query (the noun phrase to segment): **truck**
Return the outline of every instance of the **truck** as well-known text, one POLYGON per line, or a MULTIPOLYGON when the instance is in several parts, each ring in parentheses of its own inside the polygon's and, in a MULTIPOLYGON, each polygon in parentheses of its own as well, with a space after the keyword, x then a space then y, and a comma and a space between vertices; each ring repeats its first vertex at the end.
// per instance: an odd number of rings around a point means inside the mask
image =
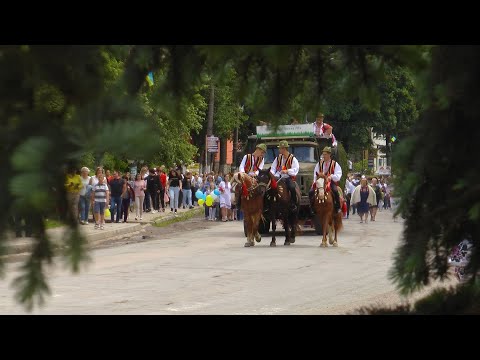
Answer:
MULTIPOLYGON (((313 132, 313 126, 310 124, 298 124, 296 125, 281 125, 276 128, 267 125, 256 127, 256 134, 248 136, 245 153, 253 153, 257 144, 262 143, 266 144, 267 148, 264 168, 270 168, 273 162, 278 155, 278 145, 281 140, 287 140, 289 144, 289 152, 295 155, 299 163, 300 170, 295 180, 299 186, 301 194, 298 223, 305 229, 315 229, 316 234, 322 234, 322 229, 321 224, 317 222, 315 217, 312 218, 308 193, 313 183, 313 174, 315 166, 321 157, 324 146, 332 146, 332 138, 317 138, 313 132)), ((270 222, 267 220, 262 220, 259 227, 260 234, 267 234, 270 229, 270 222)), ((332 149, 332 159, 338 161, 338 146, 332 149)), ((346 175, 346 169, 342 164, 342 170, 346 175)))

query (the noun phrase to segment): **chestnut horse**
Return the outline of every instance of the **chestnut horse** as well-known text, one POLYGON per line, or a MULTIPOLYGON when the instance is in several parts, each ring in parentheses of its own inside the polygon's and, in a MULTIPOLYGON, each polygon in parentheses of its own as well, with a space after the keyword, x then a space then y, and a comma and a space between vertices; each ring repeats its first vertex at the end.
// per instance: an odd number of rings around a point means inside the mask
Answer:
POLYGON ((266 189, 266 184, 259 183, 256 179, 244 173, 236 173, 233 177, 232 182, 237 184, 237 186, 241 186, 241 190, 240 194, 241 198, 241 209, 244 214, 244 219, 247 229, 247 241, 244 246, 249 247, 254 246, 254 238, 257 242, 261 242, 261 236, 258 231, 259 225, 263 210, 264 200, 264 196, 266 189))
POLYGON ((315 215, 322 227, 323 235, 321 247, 327 247, 327 234, 329 229, 333 228, 335 233, 334 236, 334 240, 330 239, 329 243, 335 247, 338 247, 337 238, 337 233, 343 228, 342 219, 343 214, 341 212, 337 213, 334 213, 333 195, 331 193, 330 185, 327 181, 327 177, 321 173, 317 175, 316 188, 314 195, 314 205, 315 215))
POLYGON ((267 190, 265 204, 265 215, 269 218, 272 228, 272 238, 270 246, 276 246, 276 220, 281 219, 286 235, 284 245, 289 245, 295 243, 296 230, 298 218, 298 211, 300 203, 301 194, 298 184, 295 183, 295 189, 297 197, 297 210, 292 212, 291 205, 291 195, 285 182, 281 180, 277 181, 269 169, 264 169, 259 171, 258 178, 259 182, 267 184, 267 190))

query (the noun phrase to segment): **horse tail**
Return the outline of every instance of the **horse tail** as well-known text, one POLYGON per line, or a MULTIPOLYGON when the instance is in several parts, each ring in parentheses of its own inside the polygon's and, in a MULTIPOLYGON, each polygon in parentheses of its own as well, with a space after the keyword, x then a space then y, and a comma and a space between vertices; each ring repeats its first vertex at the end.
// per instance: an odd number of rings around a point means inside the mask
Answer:
POLYGON ((342 219, 343 215, 341 212, 337 212, 339 213, 334 214, 334 227, 336 232, 340 232, 343 228, 343 224, 342 219))

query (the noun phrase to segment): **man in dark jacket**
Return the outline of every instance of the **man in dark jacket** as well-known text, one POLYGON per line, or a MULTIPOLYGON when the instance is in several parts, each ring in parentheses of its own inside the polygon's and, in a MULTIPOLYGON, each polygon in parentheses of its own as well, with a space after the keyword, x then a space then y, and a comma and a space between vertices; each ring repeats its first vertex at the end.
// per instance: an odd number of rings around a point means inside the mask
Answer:
POLYGON ((114 171, 113 176, 109 184, 110 188, 111 198, 111 205, 110 209, 111 215, 111 222, 119 223, 121 215, 122 207, 122 200, 121 196, 124 191, 125 181, 119 177, 118 171, 114 171), (116 212, 116 221, 114 216, 116 212), (116 205, 116 211, 115 210, 116 205))
POLYGON ((159 197, 161 186, 160 180, 158 175, 155 175, 155 171, 153 168, 149 170, 149 174, 146 180, 147 180, 147 190, 148 194, 151 198, 151 204, 153 208, 151 212, 154 213, 158 212, 159 208, 159 197))

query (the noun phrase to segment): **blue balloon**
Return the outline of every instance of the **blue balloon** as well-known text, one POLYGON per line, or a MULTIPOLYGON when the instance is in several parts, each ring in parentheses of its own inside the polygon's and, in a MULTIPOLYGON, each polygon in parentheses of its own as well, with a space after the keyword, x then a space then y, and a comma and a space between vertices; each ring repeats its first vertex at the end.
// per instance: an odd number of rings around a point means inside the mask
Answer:
POLYGON ((199 199, 203 198, 203 194, 201 190, 197 190, 195 194, 196 198, 199 199))
POLYGON ((214 192, 214 194, 218 196, 219 194, 220 196, 220 191, 217 189, 215 189, 214 192))
POLYGON ((202 194, 202 198, 205 202, 206 200, 207 194, 205 193, 202 194))

